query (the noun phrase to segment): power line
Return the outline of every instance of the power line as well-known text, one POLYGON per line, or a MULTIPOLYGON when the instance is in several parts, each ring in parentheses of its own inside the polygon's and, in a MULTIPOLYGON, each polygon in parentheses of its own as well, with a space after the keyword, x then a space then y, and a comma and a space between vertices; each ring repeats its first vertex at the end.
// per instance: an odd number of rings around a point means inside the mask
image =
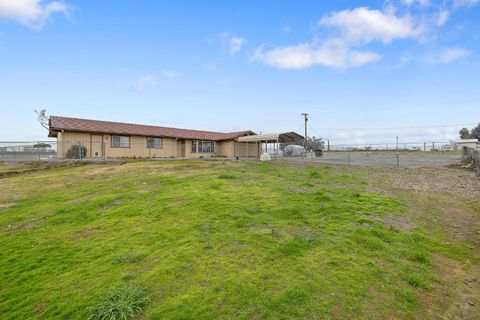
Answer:
POLYGON ((353 130, 388 130, 409 129, 422 129, 435 128, 456 127, 465 126, 476 125, 479 123, 464 123, 462 124, 450 124, 446 125, 424 126, 420 126, 398 127, 377 127, 373 128, 373 127, 369 128, 363 127, 365 128, 317 128, 317 130, 340 130, 344 131, 353 130))
POLYGON ((317 132, 309 123, 308 126, 316 135, 320 137, 321 136, 323 136, 317 132))

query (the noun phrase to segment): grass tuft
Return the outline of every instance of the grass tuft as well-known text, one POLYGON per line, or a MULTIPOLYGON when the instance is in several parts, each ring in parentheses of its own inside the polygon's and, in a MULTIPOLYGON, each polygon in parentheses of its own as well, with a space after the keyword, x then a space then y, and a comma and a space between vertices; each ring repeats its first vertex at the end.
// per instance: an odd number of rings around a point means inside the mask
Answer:
POLYGON ((142 257, 143 256, 139 253, 134 251, 127 251, 127 252, 119 256, 114 257, 112 260, 112 264, 120 264, 133 263, 139 261, 142 257))
POLYGON ((150 303, 150 299, 147 294, 147 290, 143 285, 135 283, 129 283, 116 288, 107 294, 103 301, 97 304, 96 306, 89 308, 92 312, 88 319, 95 320, 103 320, 107 319, 112 320, 126 320, 143 315, 146 308, 150 303))
POLYGON ((228 180, 237 179, 237 176, 230 174, 221 174, 220 176, 219 174, 219 179, 224 179, 228 180))
POLYGON ((319 238, 317 235, 313 234, 310 232, 303 232, 296 235, 295 234, 295 239, 300 242, 308 244, 315 244, 319 242, 319 238))

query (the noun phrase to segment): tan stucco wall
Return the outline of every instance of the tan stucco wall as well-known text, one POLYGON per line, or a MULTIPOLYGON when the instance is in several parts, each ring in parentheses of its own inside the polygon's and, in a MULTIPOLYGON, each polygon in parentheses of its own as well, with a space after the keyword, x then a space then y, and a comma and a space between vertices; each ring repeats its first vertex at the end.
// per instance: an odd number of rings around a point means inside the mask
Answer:
POLYGON ((234 157, 234 141, 232 140, 228 140, 230 141, 222 141, 217 144, 218 145, 217 152, 219 157, 234 157))
MULTIPOLYGON (((65 157, 67 151, 75 144, 81 143, 87 150, 87 158, 92 157, 92 150, 103 150, 105 154, 100 156, 110 158, 142 158, 157 157, 162 158, 183 156, 187 158, 195 158, 226 157, 245 156, 245 143, 239 143, 232 140, 215 142, 215 153, 196 153, 191 151, 192 140, 185 140, 184 145, 181 140, 173 138, 163 138, 163 145, 161 149, 148 149, 146 137, 142 136, 130 136, 130 148, 117 148, 111 146, 111 134, 93 134, 102 136, 103 146, 99 146, 100 142, 92 141, 92 134, 79 132, 59 132, 57 138, 58 143, 57 152, 57 157, 65 157), (185 148, 183 153, 180 148, 185 148)), ((258 157, 258 148, 253 144, 249 144, 249 157, 258 157)))
MULTIPOLYGON (((105 157, 110 158, 121 157, 128 158, 139 157, 137 158, 158 157, 176 157, 176 140, 172 138, 163 138, 162 148, 147 148, 147 142, 146 137, 140 136, 130 136, 130 148, 119 148, 111 146, 111 135, 104 134, 100 134, 103 138, 103 146, 99 148, 105 152, 105 157)), ((57 153, 58 157, 64 157, 70 146, 80 143, 87 148, 87 158, 91 158, 92 144, 99 143, 91 140, 91 133, 69 132, 58 133, 58 144, 57 153)), ((93 149, 98 149, 96 145, 93 149)))
POLYGON ((258 144, 254 143, 248 143, 248 156, 247 153, 247 143, 243 142, 235 142, 235 157, 247 157, 245 156, 252 157, 259 157, 259 151, 260 147, 258 144))

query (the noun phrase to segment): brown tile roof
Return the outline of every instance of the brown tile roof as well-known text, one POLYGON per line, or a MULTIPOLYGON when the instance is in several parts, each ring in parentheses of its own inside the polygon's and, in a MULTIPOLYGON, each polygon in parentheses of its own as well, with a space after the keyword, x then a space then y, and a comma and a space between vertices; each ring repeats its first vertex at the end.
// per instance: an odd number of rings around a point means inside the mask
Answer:
POLYGON ((50 116, 50 135, 57 135, 54 133, 63 130, 68 131, 96 133, 114 134, 135 135, 144 136, 167 137, 188 139, 211 140, 228 140, 255 133, 249 130, 237 132, 224 133, 220 132, 205 131, 165 127, 124 123, 93 120, 65 117, 54 116, 50 116))

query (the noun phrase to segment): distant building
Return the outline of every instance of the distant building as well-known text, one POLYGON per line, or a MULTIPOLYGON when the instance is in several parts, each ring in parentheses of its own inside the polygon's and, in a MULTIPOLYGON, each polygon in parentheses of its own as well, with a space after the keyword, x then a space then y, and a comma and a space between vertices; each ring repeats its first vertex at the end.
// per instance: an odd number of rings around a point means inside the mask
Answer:
POLYGON ((479 149, 479 140, 477 139, 459 139, 461 140, 456 140, 454 143, 455 150, 461 150, 464 148, 468 148, 479 149))
POLYGON ((442 145, 441 148, 442 151, 453 151, 454 149, 454 145, 452 144, 444 144, 446 145, 442 145))

